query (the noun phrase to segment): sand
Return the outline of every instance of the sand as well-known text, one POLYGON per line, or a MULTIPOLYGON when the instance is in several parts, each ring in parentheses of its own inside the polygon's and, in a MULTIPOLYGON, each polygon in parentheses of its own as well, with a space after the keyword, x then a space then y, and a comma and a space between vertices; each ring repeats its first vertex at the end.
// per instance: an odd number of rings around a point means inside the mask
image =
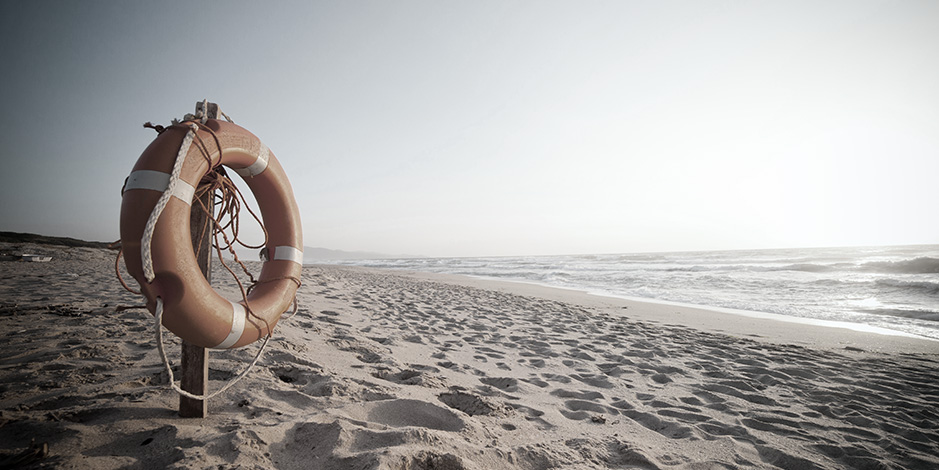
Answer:
MULTIPOLYGON (((156 350, 151 317, 142 309, 118 310, 142 302, 122 289, 113 274, 113 252, 102 249, 4 245, 0 248, 52 255, 49 263, 0 261, 0 469, 18 455, 25 468, 104 469, 120 468, 369 469, 716 469, 739 468, 829 469, 848 468, 939 468, 939 342, 737 316, 703 309, 604 298, 573 291, 449 276, 326 266, 305 267, 299 314, 281 323, 259 366, 234 388, 210 402, 207 419, 182 419, 156 350)), ((211 353, 212 390, 237 374, 256 352, 255 345, 233 351, 211 353)), ((168 335, 174 364, 178 364, 178 341, 168 335)), ((231 282, 218 281, 220 290, 232 294, 231 282)))

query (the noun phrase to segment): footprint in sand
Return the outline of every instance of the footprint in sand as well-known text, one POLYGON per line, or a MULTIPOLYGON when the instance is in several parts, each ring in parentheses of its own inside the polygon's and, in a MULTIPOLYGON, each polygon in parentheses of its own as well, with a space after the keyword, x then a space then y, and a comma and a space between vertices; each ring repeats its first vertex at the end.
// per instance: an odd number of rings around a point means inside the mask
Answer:
POLYGON ((380 400, 392 397, 382 387, 375 384, 362 381, 345 379, 325 374, 321 374, 314 370, 293 366, 280 366, 270 368, 271 373, 284 383, 303 394, 312 397, 341 397, 354 396, 366 401, 380 400))
POLYGON ((507 403, 508 406, 523 414, 526 420, 535 424, 540 429, 545 430, 554 428, 555 426, 542 418, 545 413, 540 410, 515 403, 507 403))
POLYGON ((389 369, 381 369, 371 374, 372 376, 395 383, 405 385, 421 385, 425 382, 421 372, 416 370, 410 369, 402 370, 395 372, 389 369))
POLYGON ((592 386, 599 388, 610 389, 615 386, 605 377, 599 375, 593 374, 571 374, 570 377, 586 384, 592 386))
POLYGON ((684 439, 690 437, 693 433, 692 429, 679 423, 661 419, 655 414, 641 412, 636 410, 623 411, 624 415, 645 427, 666 437, 673 439, 684 439))
POLYGON ((424 342, 424 338, 419 335, 413 334, 415 335, 405 335, 402 339, 407 342, 417 344, 423 344, 424 342))
POLYGON ((504 359, 505 356, 499 351, 488 347, 482 346, 484 347, 479 347, 475 348, 477 352, 484 355, 494 359, 504 359))
POLYGON ((598 415, 611 414, 615 415, 619 413, 616 409, 605 406, 592 401, 582 400, 568 400, 563 403, 567 409, 560 409, 560 413, 569 419, 574 420, 585 420, 590 419, 599 423, 603 421, 593 419, 598 415))
POLYGON ((540 376, 545 380, 551 382, 555 382, 565 384, 571 383, 571 378, 563 375, 559 375, 550 373, 544 373, 540 376))
POLYGON ((507 377, 486 377, 479 380, 484 384, 489 385, 505 392, 518 392, 518 379, 507 377))
POLYGON ((529 378, 521 379, 524 381, 528 383, 530 383, 540 388, 544 388, 550 385, 549 384, 549 383, 534 376, 529 378))
POLYGON ((410 426, 455 432, 461 431, 465 425, 463 419, 451 411, 439 406, 421 400, 401 399, 395 399, 386 401, 377 402, 367 405, 363 408, 365 421, 383 424, 394 427, 406 427, 410 426))
POLYGON ((556 389, 549 393, 552 395, 562 398, 573 398, 583 400, 601 400, 605 398, 601 393, 594 391, 581 391, 581 392, 563 389, 556 389))
POLYGON ((767 396, 755 393, 746 393, 754 389, 739 381, 722 381, 724 382, 712 384, 702 384, 697 387, 705 391, 730 396, 742 399, 750 403, 768 406, 779 406, 778 402, 767 396))
POLYGON ((482 415, 492 415, 495 411, 495 407, 478 396, 459 391, 441 393, 438 397, 439 400, 451 408, 461 411, 471 416, 482 415))
POLYGON ((364 363, 373 364, 383 362, 383 356, 368 347, 345 338, 328 340, 327 342, 340 350, 355 353, 358 360, 364 363))
MULTIPOLYGON (((542 359, 529 359, 527 360, 529 364, 530 365, 534 367, 541 368, 545 366, 545 361, 542 359)), ((524 363, 527 359, 521 358, 517 360, 520 364, 524 363)), ((521 355, 525 355, 524 353, 521 355)))
POLYGON ((458 433, 465 426, 460 418, 448 410, 428 403, 415 400, 391 400, 357 408, 343 409, 355 422, 341 419, 326 423, 312 422, 300 423, 287 431, 283 443, 270 446, 273 455, 305 455, 307 465, 297 465, 306 469, 314 461, 316 468, 385 468, 444 469, 461 470, 465 468, 460 458, 450 454, 441 454, 430 451, 421 451, 409 456, 407 460, 399 460, 400 456, 388 455, 388 449, 426 444, 426 431, 419 428, 458 433), (369 421, 383 424, 393 429, 381 430, 369 429, 359 426, 356 422, 369 421))

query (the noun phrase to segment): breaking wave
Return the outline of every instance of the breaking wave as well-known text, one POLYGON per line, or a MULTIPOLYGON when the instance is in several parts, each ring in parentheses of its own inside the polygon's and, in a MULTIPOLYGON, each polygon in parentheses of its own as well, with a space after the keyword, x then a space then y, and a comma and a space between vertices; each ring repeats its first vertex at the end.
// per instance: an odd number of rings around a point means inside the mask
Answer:
POLYGON ((930 257, 919 257, 914 259, 895 261, 868 262, 861 265, 860 269, 867 272, 883 272, 903 274, 934 274, 939 273, 939 259, 930 257))
POLYGON ((939 295, 939 282, 923 281, 908 281, 893 279, 879 279, 874 282, 879 286, 899 288, 922 294, 933 295, 939 295))

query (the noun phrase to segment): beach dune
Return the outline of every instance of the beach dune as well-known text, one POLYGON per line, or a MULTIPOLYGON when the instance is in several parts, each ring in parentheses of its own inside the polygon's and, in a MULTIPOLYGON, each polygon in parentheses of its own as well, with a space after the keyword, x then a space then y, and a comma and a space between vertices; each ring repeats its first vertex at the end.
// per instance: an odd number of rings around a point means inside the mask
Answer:
MULTIPOLYGON (((115 252, 102 248, 3 244, 2 248, 53 256, 49 263, 0 261, 0 467, 87 469, 147 468, 342 469, 717 469, 750 468, 817 469, 866 468, 907 469, 939 468, 939 342, 746 317, 694 308, 598 297, 572 291, 452 276, 331 266, 305 266, 298 314, 282 321, 260 363, 243 381, 210 402, 207 419, 178 418, 178 396, 167 388, 167 375, 156 349, 152 317, 141 308, 141 298, 122 289, 113 272, 115 252)), ((258 345, 210 354, 210 387, 213 391, 238 374, 253 357, 258 345)), ((234 296, 234 284, 220 273, 214 276, 220 292, 234 296)), ((178 364, 178 340, 167 334, 172 363, 178 364)))

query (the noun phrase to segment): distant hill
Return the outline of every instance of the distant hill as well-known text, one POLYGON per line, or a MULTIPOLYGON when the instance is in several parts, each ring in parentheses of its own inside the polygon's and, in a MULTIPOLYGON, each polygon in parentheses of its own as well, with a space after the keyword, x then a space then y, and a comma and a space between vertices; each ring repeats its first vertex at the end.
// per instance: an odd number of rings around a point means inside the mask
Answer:
POLYGON ((29 233, 9 232, 0 231, 0 242, 9 243, 29 243, 75 247, 111 248, 110 243, 89 241, 82 240, 66 237, 57 237, 47 236, 29 233))
MULTIPOLYGON (((304 246, 303 258, 305 263, 317 263, 334 261, 353 260, 382 259, 416 258, 421 256, 405 255, 392 255, 373 252, 351 251, 336 250, 317 247, 304 246)), ((237 250, 238 256, 243 260, 248 260, 255 261, 259 259, 259 250, 255 250, 239 247, 237 250)), ((226 253, 226 257, 231 256, 226 253)))
MULTIPOLYGON (((75 247, 116 248, 120 245, 111 247, 111 243, 88 241, 65 237, 57 237, 26 233, 0 231, 0 243, 29 243, 75 247)), ((378 259, 409 258, 420 257, 409 255, 392 255, 374 252, 346 251, 304 246, 304 262, 313 263, 323 261, 378 259)), ((248 260, 258 260, 257 250, 249 250, 239 247, 238 252, 240 258, 248 260)))
POLYGON ((381 259, 406 258, 414 258, 418 256, 406 255, 392 255, 380 253, 355 251, 355 252, 305 246, 304 249, 304 262, 348 260, 381 259))

